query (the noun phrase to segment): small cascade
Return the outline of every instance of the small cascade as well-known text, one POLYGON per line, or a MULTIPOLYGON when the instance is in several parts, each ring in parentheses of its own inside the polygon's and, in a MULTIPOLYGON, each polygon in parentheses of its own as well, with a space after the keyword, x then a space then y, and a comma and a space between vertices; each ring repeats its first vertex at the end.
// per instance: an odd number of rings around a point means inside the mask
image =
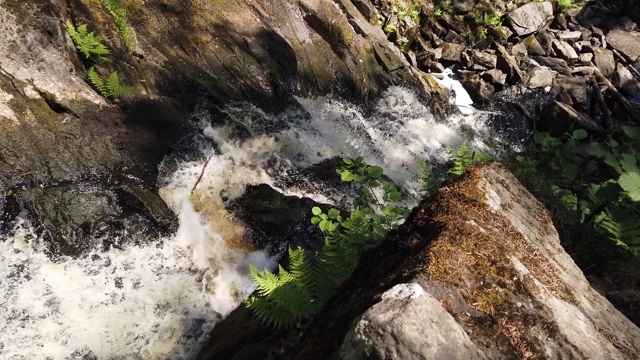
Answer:
POLYGON ((340 194, 331 194, 330 188, 307 181, 292 183, 287 179, 306 167, 336 156, 364 156, 369 163, 382 166, 391 179, 417 197, 419 192, 414 156, 437 162, 446 161, 450 150, 467 140, 478 148, 491 131, 486 125, 487 115, 476 111, 454 116, 440 123, 412 92, 400 87, 388 89, 383 97, 366 112, 357 106, 332 97, 297 98, 299 105, 279 114, 265 114, 260 109, 244 104, 226 109, 230 123, 212 127, 210 115, 201 111, 193 114, 202 124, 202 134, 194 137, 188 154, 177 151, 162 162, 159 169, 160 195, 177 215, 180 227, 174 236, 127 248, 95 251, 79 259, 64 258, 52 261, 35 245, 36 233, 26 220, 19 221, 12 233, 0 241, 0 350, 0 359, 192 359, 206 339, 208 331, 223 317, 229 314, 253 290, 248 265, 273 268, 276 260, 246 242, 244 224, 224 209, 224 200, 242 195, 246 186, 265 183, 288 195, 306 196, 324 203, 336 202, 340 194), (251 136, 236 136, 233 129, 242 126, 251 136))

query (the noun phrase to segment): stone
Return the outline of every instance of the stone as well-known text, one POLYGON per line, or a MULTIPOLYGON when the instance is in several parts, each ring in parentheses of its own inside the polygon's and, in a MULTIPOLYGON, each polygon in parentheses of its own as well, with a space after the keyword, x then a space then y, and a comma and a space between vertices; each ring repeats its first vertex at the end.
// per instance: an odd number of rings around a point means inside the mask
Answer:
POLYGON ((600 71, 605 77, 610 78, 613 74, 616 68, 616 64, 613 53, 611 50, 601 48, 597 47, 591 47, 587 49, 594 55, 593 62, 594 64, 600 71))
POLYGON ((522 71, 521 71, 515 58, 511 55, 508 52, 501 44, 493 43, 497 51, 497 68, 499 69, 507 75, 507 80, 511 82, 516 82, 521 81, 524 77, 522 71))
POLYGON ((603 128, 593 119, 587 115, 577 111, 572 107, 559 101, 555 101, 542 109, 536 123, 536 128, 541 131, 549 132, 552 136, 559 137, 566 133, 576 129, 584 129, 591 132, 602 132, 603 128))
POLYGON ((453 0, 452 2, 454 11, 458 13, 467 13, 473 10, 476 4, 476 0, 453 0))
POLYGON ((614 86, 620 89, 630 97, 632 98, 636 96, 640 91, 640 83, 626 67, 622 64, 618 63, 614 74, 612 78, 614 86))
POLYGON ((553 85, 552 93, 556 95, 563 95, 566 103, 580 109, 584 110, 586 107, 588 96, 588 88, 584 78, 576 76, 559 75, 553 85))
POLYGON ((522 60, 528 57, 528 53, 525 42, 520 42, 512 46, 511 53, 517 60, 522 60))
POLYGON ((580 31, 564 31, 557 34, 558 39, 572 43, 580 39, 583 35, 584 34, 580 31))
POLYGON ((579 61, 586 65, 593 60, 594 56, 592 53, 581 53, 579 56, 579 61))
POLYGON ((369 0, 354 0, 353 3, 358 10, 369 23, 374 25, 377 24, 377 20, 376 11, 374 7, 369 0))
POLYGON ((554 78, 553 74, 549 68, 541 66, 532 66, 527 72, 527 78, 526 85, 530 88, 545 88, 550 87, 553 83, 554 78))
POLYGON ((472 50, 472 58, 475 64, 480 65, 488 69, 495 68, 497 63, 497 55, 484 51, 472 50))
POLYGON ((495 91, 494 87, 485 81, 478 75, 475 75, 467 79, 461 81, 461 83, 473 101, 480 104, 488 102, 493 95, 495 91))
POLYGON ((565 60, 549 57, 537 56, 533 59, 541 65, 548 67, 553 70, 561 74, 567 75, 571 75, 571 70, 568 66, 567 62, 565 60))
POLYGON ((465 45, 465 41, 459 34, 452 30, 449 30, 446 34, 443 40, 447 42, 465 45))
POLYGON ((609 32, 606 36, 606 40, 610 46, 619 51, 628 57, 633 62, 640 57, 640 32, 636 31, 629 31, 621 29, 614 29, 609 32))
POLYGON ((471 340, 461 325, 447 312, 438 299, 425 292, 418 283, 397 284, 383 294, 380 302, 374 305, 354 321, 339 350, 338 359, 430 359, 484 359, 485 355, 471 340))
POLYGON ((301 327, 291 330, 274 330, 262 325, 242 306, 216 325, 205 348, 197 359, 261 359, 273 357, 279 359, 426 359, 415 352, 436 352, 452 349, 450 353, 425 357, 427 359, 472 358, 476 353, 473 344, 484 359, 587 359, 597 354, 598 359, 633 359, 640 351, 640 330, 592 287, 569 254, 563 248, 548 211, 503 165, 494 163, 470 168, 463 176, 448 184, 418 206, 394 235, 393 239, 363 254, 360 264, 318 315, 301 327))
POLYGON ((523 40, 524 45, 525 44, 528 54, 535 55, 548 55, 548 52, 545 51, 534 35, 530 35, 523 40))
POLYGON ((432 63, 428 70, 429 72, 434 73, 442 73, 445 71, 445 67, 440 63, 439 62, 436 62, 432 63))
POLYGON ((441 59, 449 61, 459 61, 462 53, 465 49, 465 45, 447 42, 442 45, 442 52, 441 59))
POLYGON ((506 17, 515 33, 519 36, 525 36, 538 31, 546 27, 553 19, 553 5, 549 2, 532 2, 524 5, 508 13, 506 17))
POLYGON ((544 31, 535 35, 536 38, 541 47, 544 49, 544 55, 547 56, 551 53, 553 41, 555 40, 554 36, 548 31, 544 31))
POLYGON ((578 59, 578 55, 571 45, 564 41, 558 40, 554 40, 552 43, 553 49, 556 55, 570 63, 578 59))
POLYGON ((481 78, 486 81, 490 84, 494 86, 498 91, 502 89, 506 82, 506 74, 501 71, 497 69, 492 69, 485 72, 481 75, 481 78))

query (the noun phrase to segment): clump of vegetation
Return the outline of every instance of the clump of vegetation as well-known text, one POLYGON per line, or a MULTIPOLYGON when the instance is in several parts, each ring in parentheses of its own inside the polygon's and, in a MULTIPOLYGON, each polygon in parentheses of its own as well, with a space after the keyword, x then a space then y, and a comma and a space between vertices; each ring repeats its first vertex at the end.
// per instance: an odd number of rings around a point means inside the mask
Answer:
POLYGON ((87 24, 81 24, 76 28, 68 19, 65 24, 67 30, 77 50, 84 55, 85 59, 93 59, 101 61, 108 61, 108 59, 104 56, 110 54, 109 50, 103 43, 104 37, 95 35, 94 32, 89 32, 87 29, 87 24))
POLYGON ((439 0, 435 2, 434 7, 434 15, 437 17, 441 16, 443 13, 447 12, 452 12, 453 10, 453 6, 451 0, 439 0))
POLYGON ((383 169, 377 166, 369 166, 361 156, 355 159, 343 158, 343 165, 337 171, 343 182, 352 182, 361 184, 354 202, 356 209, 345 219, 338 209, 332 208, 326 213, 316 206, 312 210, 312 223, 317 225, 326 235, 324 246, 316 253, 300 248, 288 250, 290 259, 288 270, 279 265, 278 275, 267 270, 259 270, 252 266, 251 274, 257 289, 255 295, 245 299, 245 304, 262 321, 277 327, 291 327, 298 322, 315 314, 335 292, 338 287, 353 271, 357 265, 362 252, 380 244, 390 230, 394 229, 410 214, 408 209, 397 204, 402 196, 399 189, 384 179, 383 169))
POLYGON ((558 13, 564 13, 566 10, 577 7, 577 4, 572 0, 558 0, 557 3, 557 9, 558 13))
POLYGON ((138 90, 132 86, 122 85, 119 77, 117 71, 112 72, 109 76, 105 77, 100 76, 97 72, 93 66, 88 71, 88 75, 91 82, 98 90, 103 96, 108 97, 123 95, 128 95, 138 93, 138 90))
POLYGON ((640 174, 638 159, 640 152, 640 126, 623 125, 602 140, 589 139, 586 130, 576 130, 562 139, 553 137, 547 133, 536 133, 533 138, 535 146, 530 149, 527 154, 516 156, 513 165, 514 171, 520 180, 551 209, 560 228, 582 230, 581 234, 587 237, 581 242, 593 242, 603 238, 612 240, 623 248, 640 256, 640 174), (589 173, 583 169, 593 169, 589 173))
POLYGON ((108 11, 114 19, 121 35, 124 43, 127 49, 131 52, 133 49, 133 39, 130 32, 130 26, 127 19, 127 12, 123 5, 122 0, 102 0, 103 7, 108 11))

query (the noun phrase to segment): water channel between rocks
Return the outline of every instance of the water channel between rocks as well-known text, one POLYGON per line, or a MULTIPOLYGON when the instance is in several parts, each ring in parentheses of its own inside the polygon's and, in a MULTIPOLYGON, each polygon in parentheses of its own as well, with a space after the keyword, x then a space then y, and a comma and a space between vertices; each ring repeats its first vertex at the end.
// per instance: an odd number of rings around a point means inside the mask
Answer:
POLYGON ((276 261, 263 252, 250 249, 243 239, 244 227, 224 209, 223 200, 241 195, 246 185, 265 183, 288 195, 306 196, 318 201, 331 203, 336 195, 321 186, 284 186, 288 177, 296 170, 335 156, 364 156, 370 163, 382 166, 393 180, 417 197, 419 186, 413 155, 440 162, 448 157, 448 148, 456 148, 466 139, 478 145, 488 136, 487 114, 470 111, 439 124, 414 94, 402 88, 390 88, 366 116, 357 106, 332 98, 298 99, 300 106, 276 115, 266 115, 258 109, 245 105, 228 108, 228 115, 252 134, 242 140, 232 139, 230 127, 210 127, 210 116, 204 112, 194 112, 194 119, 202 124, 202 133, 189 139, 188 152, 177 151, 160 164, 160 195, 178 216, 180 227, 174 236, 143 245, 92 253, 83 258, 52 261, 35 245, 35 233, 27 221, 20 221, 11 236, 0 242, 0 348, 3 359, 192 359, 218 320, 233 310, 252 289, 247 265, 274 267, 276 261), (209 155, 210 161, 196 190, 191 192, 209 155))

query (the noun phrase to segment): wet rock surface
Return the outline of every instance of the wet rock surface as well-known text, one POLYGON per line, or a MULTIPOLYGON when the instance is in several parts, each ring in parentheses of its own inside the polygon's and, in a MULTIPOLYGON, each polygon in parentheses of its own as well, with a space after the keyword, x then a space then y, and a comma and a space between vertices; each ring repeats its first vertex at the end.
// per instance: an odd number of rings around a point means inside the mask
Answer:
POLYGON ((10 230, 18 209, 26 214, 50 240, 60 255, 80 255, 89 250, 89 237, 103 233, 101 229, 132 228, 131 234, 146 232, 138 229, 164 222, 151 214, 167 213, 166 206, 154 192, 157 165, 175 143, 196 129, 189 116, 196 105, 218 114, 217 107, 232 101, 247 101, 273 110, 282 108, 293 95, 311 96, 333 93, 355 100, 366 100, 374 97, 391 85, 413 86, 425 96, 436 87, 426 74, 418 74, 395 47, 391 46, 375 20, 370 3, 341 2, 338 7, 322 2, 309 1, 294 4, 285 0, 267 3, 249 1, 230 8, 214 2, 154 1, 124 2, 132 43, 128 50, 113 18, 99 2, 45 0, 37 2, 0 1, 0 134, 0 191, 13 197, 0 199, 0 227, 10 230), (86 23, 89 30, 105 38, 105 44, 110 50, 109 63, 86 59, 75 50, 64 24, 67 19, 76 25, 86 23), (136 87, 141 94, 107 99, 92 88, 85 70, 94 65, 103 75, 117 70, 122 83, 136 87), (128 185, 131 193, 148 193, 136 200, 142 204, 133 207, 104 179, 114 177, 141 179, 128 185), (134 216, 141 217, 141 226, 134 225, 134 216))
POLYGON ((640 330, 592 287, 570 257, 561 247, 557 233, 546 210, 505 168, 495 164, 472 169, 460 180, 443 188, 433 197, 424 201, 390 240, 365 254, 353 276, 344 283, 341 290, 311 322, 289 332, 270 330, 247 317, 246 310, 241 308, 214 329, 211 345, 201 353, 200 359, 226 358, 239 359, 250 355, 264 358, 292 359, 305 358, 385 358, 387 353, 409 358, 438 354, 452 358, 584 358, 596 353, 613 359, 633 359, 639 350, 640 330), (239 319, 249 335, 239 334, 239 319), (418 340, 411 330, 424 330, 418 340))

